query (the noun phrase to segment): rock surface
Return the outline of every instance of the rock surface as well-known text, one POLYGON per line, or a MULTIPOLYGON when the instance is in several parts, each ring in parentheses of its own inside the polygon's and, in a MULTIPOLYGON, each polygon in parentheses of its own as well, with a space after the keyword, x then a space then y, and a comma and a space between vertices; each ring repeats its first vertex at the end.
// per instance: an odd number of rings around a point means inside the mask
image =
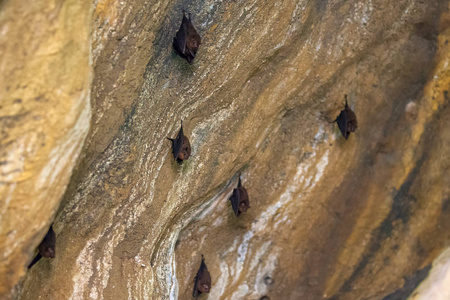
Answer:
MULTIPOLYGON (((24 299, 190 299, 202 253, 212 277, 212 290, 206 299, 259 299, 265 295, 273 299, 392 299, 401 292, 406 298, 427 275, 432 262, 450 242, 450 179, 447 175, 450 168, 449 94, 450 24, 448 1, 264 1, 124 1, 104 0, 96 3, 92 35, 94 74, 92 86, 92 126, 55 220, 57 257, 52 261, 42 260, 28 272, 15 297, 24 299), (174 54, 170 43, 180 24, 182 8, 192 13, 192 20, 203 40, 192 66, 174 54), (171 155, 170 144, 165 138, 176 134, 181 119, 192 146, 192 157, 179 167, 171 155), (343 107, 345 93, 358 118, 359 129, 344 141, 336 125, 331 123, 343 107), (251 208, 236 219, 227 200, 236 184, 239 171, 249 195, 251 208)), ((38 241, 23 250, 30 253, 38 241)))
POLYGON ((6 0, 0 2, 0 205, 0 299, 4 299, 25 272, 34 250, 45 235, 55 215, 88 132, 91 118, 90 91, 91 82, 90 41, 92 4, 82 1, 6 0))

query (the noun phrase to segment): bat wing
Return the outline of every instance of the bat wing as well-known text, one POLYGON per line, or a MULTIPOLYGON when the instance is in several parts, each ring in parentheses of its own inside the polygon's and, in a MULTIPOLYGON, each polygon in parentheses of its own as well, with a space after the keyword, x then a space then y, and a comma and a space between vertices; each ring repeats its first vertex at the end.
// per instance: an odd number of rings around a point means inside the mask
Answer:
POLYGON ((347 127, 347 119, 346 112, 343 110, 337 118, 336 120, 338 124, 338 126, 342 134, 345 138, 346 139, 348 138, 347 127))
POLYGON ((198 278, 196 276, 194 287, 193 293, 193 297, 195 298, 199 297, 201 293, 198 289, 197 286, 198 282, 198 278))
POLYGON ((183 55, 185 54, 186 46, 186 38, 187 36, 186 31, 183 25, 182 25, 174 38, 173 43, 173 45, 175 49, 179 54, 183 55))
POLYGON ((173 47, 175 51, 180 57, 185 58, 187 57, 183 54, 183 52, 182 48, 179 47, 183 46, 179 44, 181 44, 177 38, 178 37, 174 37, 173 42, 173 47))
POLYGON ((177 32, 175 37, 174 38, 174 47, 177 52, 179 51, 182 55, 185 55, 187 38, 188 35, 189 21, 183 13, 183 18, 181 23, 180 28, 177 32))
POLYGON ((28 268, 29 269, 43 257, 38 253, 29 265, 28 268))
POLYGON ((238 190, 234 188, 233 193, 230 199, 233 210, 236 216, 239 216, 239 203, 240 199, 238 190))
POLYGON ((55 247, 56 241, 56 236, 51 224, 49 230, 44 238, 44 241, 49 244, 53 247, 55 247))

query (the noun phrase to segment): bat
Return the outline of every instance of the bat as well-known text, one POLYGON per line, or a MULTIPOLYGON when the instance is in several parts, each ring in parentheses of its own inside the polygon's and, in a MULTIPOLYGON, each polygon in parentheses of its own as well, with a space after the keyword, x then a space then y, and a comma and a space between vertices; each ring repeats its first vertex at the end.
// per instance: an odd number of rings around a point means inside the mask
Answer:
POLYGON ((38 253, 28 267, 28 270, 43 257, 50 258, 54 258, 55 256, 55 251, 56 237, 51 224, 49 230, 40 244, 39 243, 38 249, 38 253))
POLYGON ((181 122, 181 128, 175 139, 170 139, 172 138, 167 137, 172 143, 172 151, 174 158, 177 162, 178 164, 182 164, 183 160, 185 160, 189 158, 191 153, 191 147, 189 141, 189 139, 183 134, 183 130, 182 121, 181 122))
POLYGON ((180 28, 173 39, 173 47, 176 53, 181 57, 185 59, 190 65, 196 56, 198 48, 201 43, 201 38, 194 27, 191 21, 191 15, 189 12, 189 19, 185 17, 185 12, 183 9, 183 17, 182 22, 180 28))
POLYGON ((337 122, 339 128, 341 132, 345 139, 348 139, 350 133, 355 131, 357 127, 357 120, 356 115, 351 109, 348 105, 347 99, 347 95, 345 95, 345 107, 343 111, 342 109, 339 115, 334 122, 337 122))
POLYGON ((248 208, 251 208, 249 203, 249 199, 247 191, 242 185, 240 176, 239 175, 238 187, 233 190, 233 193, 229 200, 231 201, 232 207, 234 212, 236 216, 239 216, 241 212, 246 212, 248 208))
POLYGON ((196 298, 200 296, 200 294, 205 293, 209 293, 211 288, 211 277, 206 265, 204 261, 204 258, 202 254, 202 261, 199 269, 195 278, 195 281, 193 293, 193 297, 196 298))

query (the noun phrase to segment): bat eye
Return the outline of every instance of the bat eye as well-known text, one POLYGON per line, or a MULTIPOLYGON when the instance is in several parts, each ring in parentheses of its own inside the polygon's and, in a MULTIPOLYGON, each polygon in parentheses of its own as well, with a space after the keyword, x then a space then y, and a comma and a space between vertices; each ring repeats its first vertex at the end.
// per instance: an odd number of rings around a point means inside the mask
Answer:
POLYGON ((55 254, 53 249, 52 248, 48 248, 47 251, 50 257, 53 258, 55 257, 55 254))
POLYGON ((354 124, 352 123, 354 122, 350 122, 348 125, 348 129, 350 132, 354 132, 356 128, 354 124))
POLYGON ((205 283, 204 282, 203 287, 204 292, 208 293, 209 291, 209 286, 205 283))

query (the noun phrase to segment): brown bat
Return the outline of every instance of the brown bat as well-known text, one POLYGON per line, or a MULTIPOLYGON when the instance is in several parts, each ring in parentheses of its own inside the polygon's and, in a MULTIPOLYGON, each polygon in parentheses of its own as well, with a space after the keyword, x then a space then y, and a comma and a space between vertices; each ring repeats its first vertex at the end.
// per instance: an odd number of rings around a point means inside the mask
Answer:
POLYGON ((246 212, 248 208, 251 208, 249 203, 249 199, 247 191, 241 184, 241 179, 239 175, 238 187, 233 190, 233 193, 229 200, 231 201, 232 207, 234 212, 236 216, 239 216, 241 212, 246 212))
POLYGON ((173 40, 173 47, 176 53, 181 57, 185 59, 188 63, 192 63, 196 55, 198 48, 201 43, 201 38, 192 24, 191 19, 191 15, 189 12, 189 19, 185 17, 185 12, 183 9, 183 17, 182 22, 180 28, 177 32, 173 40))
POLYGON ((172 153, 178 164, 182 164, 183 160, 185 160, 189 158, 191 153, 191 147, 189 141, 189 139, 183 134, 183 130, 182 123, 181 121, 181 128, 176 138, 172 139, 167 137, 172 143, 172 153))
POLYGON ((211 288, 211 277, 206 265, 204 261, 204 258, 202 254, 202 261, 199 269, 195 278, 195 281, 193 293, 193 297, 196 298, 200 296, 200 294, 205 293, 209 293, 211 288))
POLYGON ((38 247, 38 253, 28 267, 28 270, 43 257, 50 258, 54 258, 55 256, 55 251, 56 237, 51 224, 49 231, 48 231, 43 240, 38 247))
POLYGON ((348 139, 350 133, 355 131, 357 127, 357 119, 355 114, 348 105, 347 100, 347 95, 345 95, 345 106, 344 110, 341 111, 339 115, 334 122, 337 122, 339 128, 341 132, 345 139, 348 139))

